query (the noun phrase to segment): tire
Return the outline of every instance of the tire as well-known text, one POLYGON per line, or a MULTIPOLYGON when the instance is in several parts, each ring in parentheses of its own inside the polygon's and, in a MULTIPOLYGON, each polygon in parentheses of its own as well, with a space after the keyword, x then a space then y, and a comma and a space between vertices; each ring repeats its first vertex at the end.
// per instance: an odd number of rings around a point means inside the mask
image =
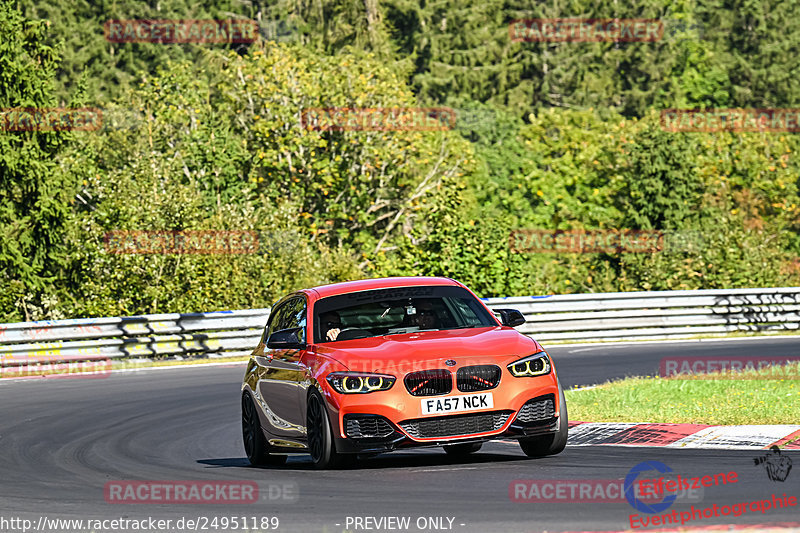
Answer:
POLYGON ((242 419, 243 441, 246 454, 249 461, 253 466, 257 466, 280 465, 285 463, 287 459, 287 455, 271 455, 269 443, 267 441, 261 428, 255 405, 249 393, 245 392, 242 396, 242 419))
POLYGON ((563 390, 559 382, 558 386, 560 406, 559 428, 557 432, 552 434, 522 439, 518 440, 524 453, 529 457, 540 457, 559 454, 564 450, 567 442, 568 432, 568 416, 565 398, 563 390))
POLYGON ((309 451, 314 467, 318 469, 333 469, 348 466, 353 462, 354 457, 336 452, 330 422, 323 398, 317 390, 313 389, 309 394, 307 408, 307 430, 309 451))
POLYGON ((478 442, 476 443, 467 443, 448 445, 443 446, 444 451, 450 456, 459 457, 464 457, 468 455, 476 452, 480 450, 482 446, 482 442, 478 442))

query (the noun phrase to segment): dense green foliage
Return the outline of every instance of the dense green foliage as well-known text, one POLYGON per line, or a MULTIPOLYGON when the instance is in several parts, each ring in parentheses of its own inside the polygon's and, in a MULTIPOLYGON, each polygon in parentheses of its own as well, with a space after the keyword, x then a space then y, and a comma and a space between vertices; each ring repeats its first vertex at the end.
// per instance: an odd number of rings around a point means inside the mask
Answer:
MULTIPOLYGON (((27 134, 0 135, 0 277, 2 285, 0 292, 0 305, 7 316, 17 316, 14 310, 29 300, 39 297, 55 285, 56 278, 65 264, 63 240, 64 227, 69 213, 66 203, 71 185, 66 175, 57 171, 56 157, 64 150, 71 134, 64 132, 27 132, 27 134)), ((0 80, 0 108, 25 107, 48 107, 54 104, 54 73, 58 60, 57 51, 45 43, 46 23, 26 20, 3 1, 0 5, 0 80)))
POLYGON ((513 1, 419 3, 406 0, 335 0, 260 2, 162 0, 154 4, 130 1, 0 1, 0 108, 90 105, 103 108, 105 126, 97 131, 0 131, 0 321, 268 306, 288 290, 325 282, 386 275, 446 275, 465 282, 483 296, 599 291, 771 286, 797 283, 800 219, 798 136, 790 133, 673 133, 661 128, 659 111, 669 107, 800 107, 798 4, 775 0, 671 2, 639 0, 617 9, 616 3, 577 1, 561 8, 513 1), (509 235, 516 228, 569 229, 652 229, 670 232, 670 246, 660 253, 522 254, 509 248, 509 235), (512 42, 508 26, 511 19, 573 16, 665 19, 668 32, 658 42, 512 42), (109 19, 250 19, 259 21, 262 38, 250 44, 111 43, 104 38, 103 23, 109 19), (447 131, 315 131, 302 127, 303 109, 329 107, 381 108, 443 105, 458 109, 457 128, 447 131), (113 230, 206 230, 255 230, 260 236, 258 254, 111 254, 103 237, 113 230))

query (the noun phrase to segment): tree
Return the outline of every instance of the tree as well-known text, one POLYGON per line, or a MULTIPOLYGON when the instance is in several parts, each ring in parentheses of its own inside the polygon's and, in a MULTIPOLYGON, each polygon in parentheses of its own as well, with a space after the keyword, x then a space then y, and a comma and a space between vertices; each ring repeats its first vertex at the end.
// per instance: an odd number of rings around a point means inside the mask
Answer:
POLYGON ((64 264, 64 223, 69 212, 68 201, 72 187, 57 170, 56 156, 70 141, 72 134, 67 131, 30 131, 36 127, 14 126, 12 108, 50 108, 55 105, 54 78, 58 62, 57 50, 46 44, 49 23, 26 20, 10 0, 1 0, 0 5, 0 80, 0 109, 5 111, 5 125, 0 133, 0 288, 0 316, 17 317, 19 308, 26 319, 31 319, 25 302, 37 306, 46 298, 46 288, 64 264))
POLYGON ((695 166, 695 152, 690 138, 686 134, 668 132, 661 129, 655 119, 647 122, 646 127, 635 136, 628 150, 628 160, 625 184, 619 196, 622 210, 625 214, 624 220, 628 227, 640 229, 674 229, 682 227, 699 214, 704 184, 695 166))

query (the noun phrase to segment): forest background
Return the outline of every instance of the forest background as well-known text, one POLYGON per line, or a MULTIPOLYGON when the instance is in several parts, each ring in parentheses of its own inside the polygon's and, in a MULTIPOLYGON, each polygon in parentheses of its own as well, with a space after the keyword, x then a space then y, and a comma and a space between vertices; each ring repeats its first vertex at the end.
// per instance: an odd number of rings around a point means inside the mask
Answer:
POLYGON ((326 282, 392 275, 443 275, 463 281, 482 297, 585 292, 786 286, 800 282, 799 136, 790 132, 674 132, 662 127, 661 112, 666 109, 800 109, 800 2, 772 0, 705 0, 557 1, 547 5, 523 1, 405 0, 148 0, 0 0, 0 108, 102 108, 103 127, 92 131, 0 131, 0 322, 267 307, 288 291, 326 282), (524 253, 509 247, 509 235, 516 229, 581 230, 661 230, 673 244, 656 253, 524 253), (247 19, 257 22, 259 38, 251 43, 110 43, 103 28, 108 20, 247 19), (458 116, 454 127, 441 131, 319 131, 302 127, 303 110, 327 107, 375 108, 448 107, 458 116), (119 231, 202 230, 254 231, 259 235, 258 249, 246 254, 110 254, 104 236, 119 231), (508 27, 515 19, 659 19, 666 30, 653 42, 552 42, 515 40, 508 27))

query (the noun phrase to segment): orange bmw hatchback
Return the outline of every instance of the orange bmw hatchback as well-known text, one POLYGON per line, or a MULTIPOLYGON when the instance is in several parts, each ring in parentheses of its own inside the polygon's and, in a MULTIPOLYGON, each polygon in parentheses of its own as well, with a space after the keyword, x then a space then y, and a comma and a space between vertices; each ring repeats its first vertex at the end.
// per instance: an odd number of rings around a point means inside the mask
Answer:
POLYGON ((254 465, 282 464, 290 453, 309 453, 316 468, 344 466, 359 455, 372 455, 408 447, 441 446, 448 454, 468 454, 479 450, 483 442, 496 438, 517 439, 526 455, 534 457, 561 453, 567 443, 568 423, 565 400, 552 358, 536 341, 514 330, 526 320, 517 309, 490 309, 463 284, 448 278, 408 277, 354 281, 304 289, 283 297, 272 309, 269 320, 247 366, 242 387, 242 419, 244 446, 249 460, 254 465))

